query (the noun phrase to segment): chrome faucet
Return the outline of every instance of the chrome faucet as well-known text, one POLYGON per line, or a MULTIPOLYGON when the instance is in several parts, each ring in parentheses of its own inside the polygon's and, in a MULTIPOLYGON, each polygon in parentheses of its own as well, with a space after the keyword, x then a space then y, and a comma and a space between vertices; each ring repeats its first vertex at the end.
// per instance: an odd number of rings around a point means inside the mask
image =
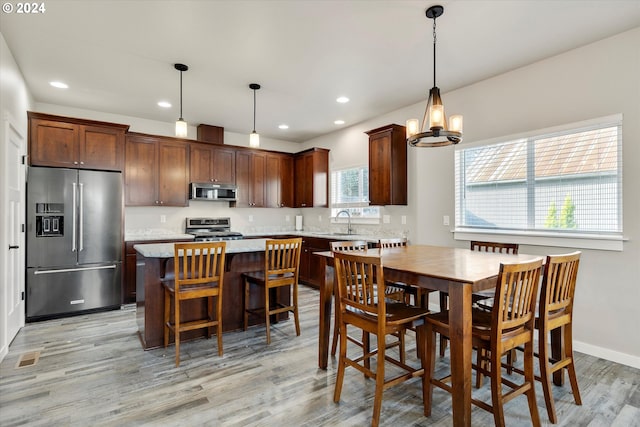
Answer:
POLYGON ((335 217, 336 219, 343 213, 345 213, 347 215, 348 219, 348 223, 347 234, 351 235, 353 231, 351 225, 351 216, 348 210, 342 210, 338 212, 335 217))

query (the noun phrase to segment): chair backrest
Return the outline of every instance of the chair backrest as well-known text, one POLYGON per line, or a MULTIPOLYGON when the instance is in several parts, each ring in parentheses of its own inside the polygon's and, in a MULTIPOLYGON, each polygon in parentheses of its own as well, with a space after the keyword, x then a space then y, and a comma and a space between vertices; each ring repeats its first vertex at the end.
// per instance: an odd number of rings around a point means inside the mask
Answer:
POLYGON ((378 243, 378 247, 381 248, 387 248, 400 247, 407 246, 407 239, 405 238, 390 238, 386 239, 379 239, 378 243))
POLYGON ((331 251, 335 252, 336 251, 345 251, 362 250, 366 250, 368 247, 367 242, 360 240, 353 241, 336 241, 330 243, 331 251))
POLYGON ((340 309, 342 313, 348 311, 378 316, 379 322, 384 322, 386 314, 385 304, 378 304, 377 295, 384 295, 385 284, 381 259, 380 257, 341 252, 334 252, 334 267, 338 290, 338 299, 340 303, 340 309))
POLYGON ((470 241, 470 249, 475 251, 492 252, 512 254, 516 255, 518 252, 519 244, 505 243, 487 242, 477 241, 470 241))
POLYGON ((492 314, 493 332, 500 338, 504 331, 513 330, 523 327, 533 332, 537 301, 538 289, 542 268, 542 258, 537 258, 531 261, 509 264, 501 264, 497 282, 492 314))
POLYGON ((223 282, 226 248, 226 242, 204 242, 174 243, 174 250, 175 288, 177 293, 181 286, 187 286, 198 285, 217 282, 221 286, 223 282))
POLYGON ((561 255, 553 255, 547 256, 544 271, 540 294, 539 311, 539 317, 545 317, 551 315, 554 317, 567 316, 566 323, 571 321, 572 312, 576 281, 581 253, 580 250, 572 253, 561 255))
POLYGON ((271 280, 277 276, 292 283, 297 283, 298 279, 299 264, 302 244, 302 238, 291 238, 289 239, 267 239, 265 246, 265 278, 271 280))

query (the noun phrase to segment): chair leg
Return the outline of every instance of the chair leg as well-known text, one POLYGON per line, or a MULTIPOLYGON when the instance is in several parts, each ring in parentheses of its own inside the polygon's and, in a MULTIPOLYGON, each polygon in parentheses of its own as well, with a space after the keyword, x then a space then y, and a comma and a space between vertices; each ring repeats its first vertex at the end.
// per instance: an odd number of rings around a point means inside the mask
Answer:
POLYGON ((577 381, 577 377, 575 369, 575 365, 574 361, 572 343, 572 324, 570 323, 564 326, 564 334, 563 338, 565 343, 564 347, 565 351, 564 357, 572 359, 567 368, 568 373, 575 402, 578 405, 582 405, 582 403, 577 381))
POLYGON ((300 325, 299 321, 298 300, 298 287, 297 283, 292 285, 293 287, 293 300, 294 312, 293 310, 295 324, 296 334, 298 336, 300 336, 300 325))
POLYGON ((175 350, 175 366, 178 367, 180 363, 180 303, 177 297, 174 300, 174 328, 175 350))
MULTIPOLYGON (((440 310, 441 312, 447 310, 448 306, 448 294, 441 292, 439 292, 439 300, 440 310)), ((439 354, 440 352, 440 357, 444 357, 445 355, 445 351, 447 347, 447 342, 448 342, 447 338, 441 335, 440 338, 440 347, 439 354)))
POLYGON ((334 319, 334 323, 332 343, 331 352, 331 356, 335 356, 336 354, 340 330, 340 320, 339 318, 340 314, 338 305, 336 305, 336 307, 334 319))
POLYGON ((503 406, 502 389, 501 366, 501 355, 496 351, 489 351, 490 355, 491 377, 491 390, 492 404, 495 426, 498 427, 505 427, 505 423, 503 406))
POLYGON ((265 291, 265 324, 266 328, 267 344, 269 345, 271 340, 270 333, 270 289, 265 285, 264 287, 265 291))
POLYGON ((217 331, 218 355, 221 356, 223 355, 222 328, 222 296, 220 292, 216 297, 217 301, 216 300, 217 306, 216 318, 217 324, 217 331))
POLYGON ((398 335, 399 343, 399 358, 400 362, 404 364, 405 362, 405 335, 406 331, 404 329, 400 331, 399 331, 398 335))
POLYGON ((340 350, 338 364, 338 369, 336 377, 335 387, 334 392, 334 402, 339 403, 343 383, 346 364, 345 360, 346 358, 347 342, 346 325, 344 325, 341 322, 339 326, 340 330, 340 350))
MULTIPOLYGON (((206 298, 207 308, 207 320, 209 320, 213 319, 214 312, 213 301, 213 297, 208 297, 206 298)), ((210 340, 212 333, 212 327, 207 327, 206 330, 206 338, 210 340)))
POLYGON ((487 369, 487 354, 486 349, 482 348, 478 348, 476 354, 476 364, 478 368, 476 371, 476 388, 482 388, 484 381, 484 374, 480 369, 487 369))
POLYGON ((552 382, 552 372, 549 360, 549 351, 547 339, 547 334, 545 330, 541 329, 539 331, 538 346, 538 353, 540 376, 547 413, 550 421, 555 424, 557 423, 557 419, 553 397, 551 389, 552 389, 551 380, 552 382))
POLYGON ((165 288, 164 295, 164 345, 165 349, 168 345, 169 339, 169 333, 170 329, 167 323, 170 322, 170 314, 171 296, 169 292, 165 288))
POLYGON ((384 389, 385 375, 385 335, 379 336, 378 334, 377 339, 378 345, 376 377, 376 386, 374 400, 374 405, 371 427, 377 427, 379 423, 382 399, 384 389))
POLYGON ((243 330, 246 331, 248 326, 248 314, 250 295, 250 283, 246 278, 244 281, 244 311, 243 330))
POLYGON ((431 412, 433 389, 432 379, 434 374, 435 368, 436 338, 436 334, 429 322, 424 325, 424 338, 426 342, 423 346, 423 351, 425 371, 424 375, 423 384, 424 416, 430 416, 431 412))
MULTIPOLYGON (((527 397, 532 423, 534 427, 540 427, 541 424, 535 396, 535 387, 534 364, 534 358, 533 341, 529 341, 528 343, 525 343, 524 370, 525 382, 530 384, 529 388, 525 393, 527 397)), ((498 368, 500 362, 498 360, 498 368)))
MULTIPOLYGON (((363 355, 370 353, 370 333, 363 330, 362 336, 363 350, 363 355)), ((368 369, 370 369, 370 358, 368 357, 364 359, 364 366, 368 369)), ((343 332, 342 328, 341 330, 341 334, 343 332)), ((346 328, 344 331, 346 335, 346 328)), ((366 374, 364 378, 367 378, 366 374)), ((342 337, 341 339, 341 344, 342 342, 342 337)), ((383 342, 383 346, 384 348, 384 344, 383 342)))

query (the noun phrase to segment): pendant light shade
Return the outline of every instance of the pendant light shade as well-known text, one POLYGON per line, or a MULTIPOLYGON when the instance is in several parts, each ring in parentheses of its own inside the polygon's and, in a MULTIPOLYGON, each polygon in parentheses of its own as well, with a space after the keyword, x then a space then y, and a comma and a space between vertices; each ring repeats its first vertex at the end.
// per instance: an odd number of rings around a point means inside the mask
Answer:
POLYGON ((462 132, 463 120, 461 115, 452 115, 447 123, 444 107, 439 89, 436 85, 436 18, 442 15, 444 10, 442 6, 436 5, 427 9, 426 14, 427 18, 433 19, 433 86, 429 93, 422 124, 416 119, 411 119, 406 122, 407 141, 410 145, 418 147, 436 147, 449 145, 459 143, 462 139, 462 132))
POLYGON ((258 90, 262 87, 260 85, 252 82, 249 86, 253 91, 253 129, 250 135, 249 144, 250 147, 256 148, 260 146, 259 135, 255 130, 256 114, 256 90, 258 90))
POLYGON ((187 65, 176 63, 178 64, 174 64, 174 68, 180 72, 180 117, 176 122, 175 133, 176 137, 187 138, 187 122, 183 119, 182 114, 182 72, 189 70, 187 65))

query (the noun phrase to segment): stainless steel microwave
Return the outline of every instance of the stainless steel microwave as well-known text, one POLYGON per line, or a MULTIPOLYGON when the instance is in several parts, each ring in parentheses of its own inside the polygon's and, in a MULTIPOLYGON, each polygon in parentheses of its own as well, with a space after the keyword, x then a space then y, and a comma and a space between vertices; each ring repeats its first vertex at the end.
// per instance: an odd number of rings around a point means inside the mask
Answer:
POLYGON ((193 200, 214 201, 236 201, 237 193, 237 187, 234 185, 208 183, 190 183, 190 193, 189 198, 193 200))

